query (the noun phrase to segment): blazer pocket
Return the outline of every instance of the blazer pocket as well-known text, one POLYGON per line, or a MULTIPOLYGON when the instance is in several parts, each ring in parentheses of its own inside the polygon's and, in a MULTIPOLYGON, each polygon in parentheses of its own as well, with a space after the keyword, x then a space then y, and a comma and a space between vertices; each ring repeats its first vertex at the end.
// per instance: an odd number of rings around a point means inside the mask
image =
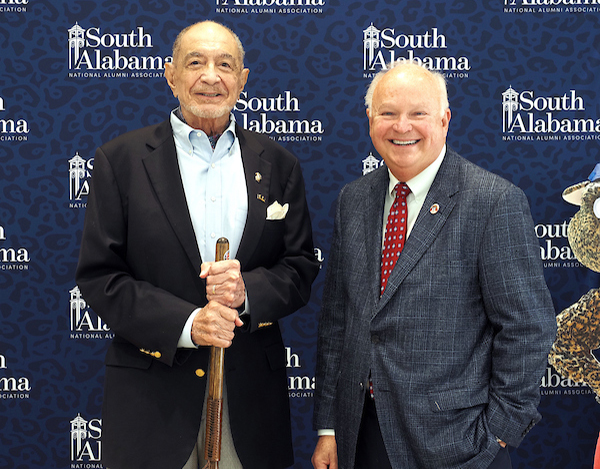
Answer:
POLYGON ((434 412, 440 412, 454 410, 466 409, 489 403, 487 386, 484 386, 474 392, 473 388, 463 388, 429 392, 428 395, 430 410, 434 412))
POLYGON ((268 243, 267 245, 273 250, 276 250, 275 246, 279 247, 282 245, 282 241, 285 234, 286 222, 285 220, 266 220, 265 223, 261 239, 261 244, 268 243))
POLYGON ((285 219, 277 219, 273 220, 269 219, 265 219, 265 229, 272 230, 283 230, 285 227, 285 219))
POLYGON ((148 369, 155 359, 148 355, 144 354, 130 344, 113 342, 108 349, 105 359, 105 365, 108 366, 125 367, 141 369, 148 369))

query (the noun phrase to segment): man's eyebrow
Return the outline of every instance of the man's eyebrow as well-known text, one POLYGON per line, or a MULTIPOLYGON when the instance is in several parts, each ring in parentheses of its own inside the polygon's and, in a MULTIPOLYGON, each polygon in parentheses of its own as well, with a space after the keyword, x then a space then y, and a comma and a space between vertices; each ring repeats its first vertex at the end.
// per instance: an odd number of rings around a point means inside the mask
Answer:
MULTIPOLYGON (((193 51, 186 54, 185 59, 186 60, 190 58, 199 58, 206 57, 206 54, 197 51, 193 51)), ((222 53, 217 56, 217 59, 230 59, 237 63, 237 62, 235 58, 232 54, 226 53, 222 53)))

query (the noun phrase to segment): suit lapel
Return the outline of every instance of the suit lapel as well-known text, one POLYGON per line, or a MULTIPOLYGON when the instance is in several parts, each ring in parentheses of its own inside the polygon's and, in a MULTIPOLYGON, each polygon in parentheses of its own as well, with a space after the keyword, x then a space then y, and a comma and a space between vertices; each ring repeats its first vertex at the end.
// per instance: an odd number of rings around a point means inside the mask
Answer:
POLYGON ((383 308, 398 289, 402 282, 433 243, 446 222, 456 203, 451 197, 458 191, 458 156, 451 150, 447 150, 444 160, 426 197, 420 212, 402 252, 388 281, 386 289, 379 302, 377 312, 383 308), (439 207, 436 211, 431 209, 435 203, 439 207))
POLYGON ((370 281, 365 284, 372 285, 372 290, 368 292, 369 296, 373 298, 372 304, 378 304, 380 293, 381 265, 383 230, 383 214, 385 202, 385 197, 389 184, 389 178, 387 166, 383 166, 377 170, 369 187, 369 191, 365 196, 366 206, 363 212, 364 214, 365 240, 373 240, 367 243, 366 249, 367 253, 367 266, 365 274, 367 279, 376 279, 375 282, 370 281))
POLYGON ((188 209, 180 173, 170 122, 166 121, 158 126, 154 134, 148 141, 146 145, 149 151, 143 162, 151 184, 167 218, 180 242, 198 274, 200 270, 201 259, 188 209))
POLYGON ((269 200, 269 191, 271 175, 271 164, 259 155, 265 150, 261 144, 242 128, 236 125, 236 131, 240 145, 247 188, 248 202, 248 210, 247 219, 237 254, 237 258, 243 266, 247 263, 258 244, 266 222, 266 211, 269 200))

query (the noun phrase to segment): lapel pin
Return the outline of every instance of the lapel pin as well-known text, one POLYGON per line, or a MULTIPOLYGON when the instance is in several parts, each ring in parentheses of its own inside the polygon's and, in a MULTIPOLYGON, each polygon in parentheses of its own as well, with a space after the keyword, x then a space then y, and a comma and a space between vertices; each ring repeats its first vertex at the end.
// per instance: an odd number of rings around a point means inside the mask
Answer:
POLYGON ((256 172, 254 176, 255 176, 255 181, 258 183, 260 183, 262 179, 262 176, 260 172, 256 172))
POLYGON ((264 204, 265 202, 265 197, 263 195, 259 194, 257 194, 257 199, 263 202, 264 204))
POLYGON ((438 204, 436 203, 432 205, 429 210, 431 214, 436 214, 439 210, 440 208, 438 204))

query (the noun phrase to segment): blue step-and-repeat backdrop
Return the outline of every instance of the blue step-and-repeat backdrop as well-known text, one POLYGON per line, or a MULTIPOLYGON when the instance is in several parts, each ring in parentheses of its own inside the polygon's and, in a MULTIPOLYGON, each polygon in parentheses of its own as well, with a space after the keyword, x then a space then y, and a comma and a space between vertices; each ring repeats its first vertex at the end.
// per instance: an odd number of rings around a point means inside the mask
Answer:
MULTIPOLYGON (((311 428, 317 319, 331 239, 333 202, 342 186, 382 164, 369 139, 363 97, 370 78, 390 60, 415 59, 447 75, 452 113, 448 143, 464 157, 514 182, 526 192, 531 204, 547 280, 558 313, 600 282, 600 277, 579 263, 570 248, 565 227, 578 208, 563 201, 561 194, 564 188, 586 179, 600 157, 600 0, 0 0, 0 469, 100 468, 102 427, 101 410, 104 353, 112 336, 110 328, 89 308, 76 285, 74 277, 96 147, 126 131, 164 120, 176 103, 163 76, 164 63, 170 61, 172 43, 180 29, 199 20, 214 19, 236 30, 247 50, 248 84, 235 109, 236 118, 244 127, 267 134, 296 154, 302 164, 313 223, 316 255, 323 264, 308 305, 282 323, 286 343, 296 462, 294 468, 309 468, 316 437, 311 428)), ((512 455, 515 468, 578 469, 591 467, 600 427, 600 408, 589 386, 569 381, 549 366, 541 384, 541 421, 512 455)))

